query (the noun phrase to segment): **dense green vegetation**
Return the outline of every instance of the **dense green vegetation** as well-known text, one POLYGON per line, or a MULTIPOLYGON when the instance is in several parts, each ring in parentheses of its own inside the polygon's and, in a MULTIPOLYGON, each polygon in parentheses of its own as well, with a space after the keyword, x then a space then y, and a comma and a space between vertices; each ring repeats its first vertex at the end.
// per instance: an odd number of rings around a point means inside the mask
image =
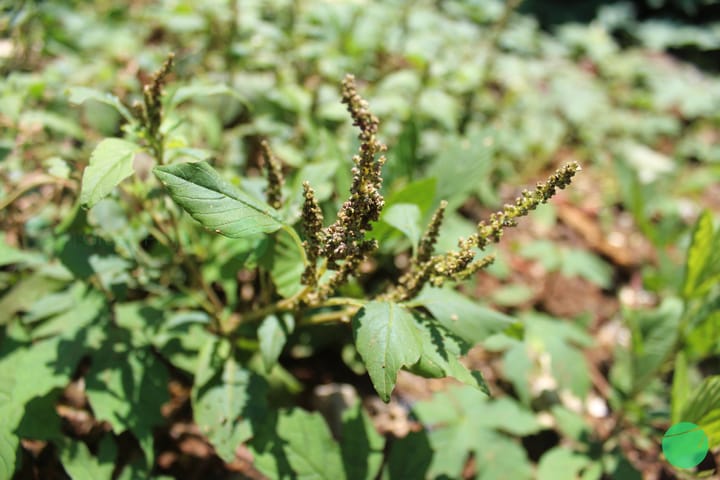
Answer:
POLYGON ((720 80, 714 60, 720 47, 717 5, 711 0, 608 2, 465 1, 409 2, 176 0, 105 2, 20 1, 2 5, 0 55, 0 478, 101 478, 568 479, 700 478, 717 476, 720 439, 720 229, 716 222, 720 207, 720 80), (660 450, 664 431, 681 421, 697 423, 709 437, 710 453, 694 470, 672 467, 660 450))

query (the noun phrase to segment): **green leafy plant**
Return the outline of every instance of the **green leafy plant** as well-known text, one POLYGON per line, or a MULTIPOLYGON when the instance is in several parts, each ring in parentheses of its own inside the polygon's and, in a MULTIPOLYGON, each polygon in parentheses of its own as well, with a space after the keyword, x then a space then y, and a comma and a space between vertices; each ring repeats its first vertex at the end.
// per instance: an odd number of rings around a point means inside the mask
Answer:
MULTIPOLYGON (((178 103, 203 92, 163 94, 173 61, 172 55, 143 89, 143 100, 128 108, 117 98, 85 89, 73 89, 71 99, 78 104, 93 98, 117 109, 126 122, 124 138, 103 139, 91 154, 73 215, 59 227, 58 252, 64 264, 91 283, 59 281, 44 298, 35 294, 32 283, 53 274, 36 273, 17 285, 11 299, 21 304, 5 306, 6 315, 33 305, 23 324, 6 322, 11 328, 3 344, 5 372, 24 368, 43 369, 44 383, 30 385, 4 381, 6 437, 5 472, 12 473, 18 436, 57 438, 59 427, 39 433, 36 416, 26 406, 37 400, 45 415, 82 356, 90 354, 90 367, 85 378, 88 399, 95 414, 116 436, 130 431, 145 454, 131 462, 124 475, 153 465, 152 433, 167 395, 168 364, 192 374, 191 402, 195 421, 223 460, 232 461, 238 446, 246 442, 257 455, 256 468, 277 479, 290 475, 318 475, 329 478, 372 478, 382 465, 376 453, 383 443, 361 410, 347 411, 341 444, 335 444, 318 414, 273 408, 267 399, 271 391, 284 383, 278 359, 304 329, 337 323, 352 333, 352 343, 380 398, 389 402, 401 368, 430 379, 451 376, 487 394, 484 378, 458 360, 474 343, 512 326, 508 318, 472 303, 448 287, 448 283, 460 282, 492 262, 492 257, 474 258, 490 244, 500 240, 505 229, 568 185, 579 166, 573 162, 478 225, 475 232, 457 241, 457 249, 435 252, 448 202, 442 201, 422 234, 419 214, 396 202, 384 220, 411 239, 413 254, 409 267, 395 281, 365 290, 357 282, 363 265, 378 248, 378 240, 367 236, 383 213, 382 170, 386 146, 378 141, 378 120, 357 92, 353 76, 345 77, 341 98, 360 133, 358 154, 354 157, 349 192, 331 224, 325 226, 323 207, 312 185, 301 177, 301 203, 287 195, 282 164, 264 139, 260 144, 265 167, 264 198, 225 179, 208 161, 186 161, 176 156, 169 138, 176 118, 169 114, 178 103), (118 188, 128 204, 137 205, 138 219, 128 218, 126 222, 150 221, 146 231, 167 256, 164 264, 153 264, 139 248, 108 238, 80 236, 89 231, 89 213, 102 222, 102 208, 114 208, 107 198, 118 188), (254 273, 261 289, 246 304, 227 305, 205 278, 208 273, 200 246, 188 237, 205 238, 192 222, 229 241, 219 243, 231 251, 226 268, 254 273), (128 294, 118 290, 112 267, 99 270, 98 265, 115 265, 116 276, 133 257, 145 275, 159 275, 162 293, 142 302, 123 300, 128 294), (138 174, 137 160, 149 156, 155 178, 138 174), (360 438, 360 427, 370 450, 350 454, 360 438), (62 368, 47 357, 67 349, 73 356, 62 356, 62 368), (165 202, 163 190, 192 220, 165 202), (17 347, 33 343, 30 357, 17 347), (84 257, 85 266, 78 269, 76 262, 84 257)), ((103 439, 96 472, 106 471, 114 450, 103 439)), ((68 446, 68 472, 87 454, 68 446)), ((5 263, 25 261, 21 253, 7 250, 5 263)))

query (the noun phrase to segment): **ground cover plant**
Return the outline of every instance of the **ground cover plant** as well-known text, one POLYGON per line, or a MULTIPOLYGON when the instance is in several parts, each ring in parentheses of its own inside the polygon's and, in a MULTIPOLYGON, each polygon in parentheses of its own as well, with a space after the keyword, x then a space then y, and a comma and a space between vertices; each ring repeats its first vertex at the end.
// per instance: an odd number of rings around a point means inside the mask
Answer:
POLYGON ((523 479, 692 478, 716 476, 719 436, 718 352, 718 134, 720 83, 711 62, 719 47, 713 2, 601 2, 539 9, 535 2, 414 2, 216 1, 200 4, 176 0, 159 2, 15 2, 2 7, 0 102, 0 392, 0 478, 440 478, 523 479), (663 432, 682 421, 697 423, 707 435, 711 453, 694 469, 674 466, 661 450, 663 432))

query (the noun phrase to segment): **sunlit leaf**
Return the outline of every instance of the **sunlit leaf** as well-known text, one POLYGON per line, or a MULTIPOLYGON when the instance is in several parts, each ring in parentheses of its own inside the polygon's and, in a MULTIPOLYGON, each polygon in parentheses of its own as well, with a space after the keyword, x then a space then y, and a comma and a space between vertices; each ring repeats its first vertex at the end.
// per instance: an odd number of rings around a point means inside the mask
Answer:
POLYGON ((156 167, 153 171, 170 193, 171 197, 194 218, 207 228, 231 238, 237 238, 262 233, 271 233, 281 228, 284 224, 278 212, 270 206, 238 190, 225 180, 206 162, 195 162, 156 167))

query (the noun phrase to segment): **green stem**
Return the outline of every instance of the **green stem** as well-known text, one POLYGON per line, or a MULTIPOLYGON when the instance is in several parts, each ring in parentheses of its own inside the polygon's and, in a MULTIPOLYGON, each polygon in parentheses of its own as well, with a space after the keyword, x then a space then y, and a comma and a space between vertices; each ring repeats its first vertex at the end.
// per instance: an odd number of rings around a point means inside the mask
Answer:
POLYGON ((335 321, 346 322, 354 316, 357 312, 358 308, 350 308, 337 311, 320 313, 307 318, 305 323, 312 324, 330 323, 335 321))
POLYGON ((295 230, 295 229, 288 225, 283 225, 282 229, 286 231, 291 237, 298 248, 300 250, 303 261, 304 266, 309 265, 309 263, 306 252, 304 248, 303 243, 299 236, 295 230))

